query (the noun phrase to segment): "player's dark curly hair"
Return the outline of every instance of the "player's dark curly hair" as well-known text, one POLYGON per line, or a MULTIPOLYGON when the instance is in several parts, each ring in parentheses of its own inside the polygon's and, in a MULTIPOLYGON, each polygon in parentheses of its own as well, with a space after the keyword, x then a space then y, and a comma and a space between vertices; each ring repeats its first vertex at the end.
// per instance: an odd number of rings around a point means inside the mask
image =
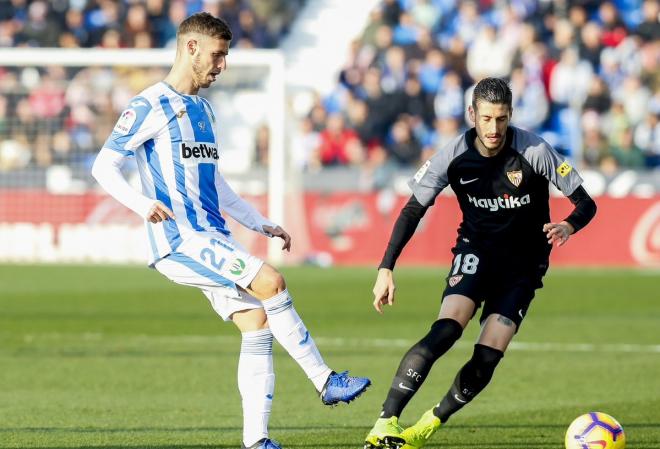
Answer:
POLYGON ((512 93, 510 88, 506 81, 497 78, 487 77, 478 82, 474 89, 472 96, 472 106, 476 111, 477 107, 477 102, 481 101, 496 104, 507 104, 511 110, 512 104, 512 93))
POLYGON ((228 25, 223 19, 215 17, 207 12, 200 12, 192 15, 185 19, 180 25, 177 32, 177 37, 193 32, 212 37, 230 41, 232 38, 232 33, 228 25))

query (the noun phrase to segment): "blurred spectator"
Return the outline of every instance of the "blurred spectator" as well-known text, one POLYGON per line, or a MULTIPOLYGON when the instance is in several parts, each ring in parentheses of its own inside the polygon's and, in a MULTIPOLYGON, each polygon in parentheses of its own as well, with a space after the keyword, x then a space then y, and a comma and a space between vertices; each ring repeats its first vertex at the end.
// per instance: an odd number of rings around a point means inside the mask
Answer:
POLYGON ((28 8, 28 16, 26 21, 20 34, 20 41, 24 42, 30 46, 53 47, 57 46, 58 42, 58 37, 60 30, 58 24, 48 16, 49 8, 48 2, 39 0, 31 3, 28 8))
POLYGON ((512 90, 512 103, 513 111, 512 122, 514 125, 531 131, 538 132, 547 116, 549 106, 542 83, 537 79, 528 77, 524 69, 518 68, 511 73, 510 86, 512 90))
POLYGON ((566 48, 562 53, 559 61, 553 69, 550 80, 550 95, 553 102, 563 106, 569 106, 580 107, 585 99, 591 82, 592 70, 588 62, 579 59, 577 52, 574 48, 566 48))
POLYGON ((651 42, 660 40, 660 3, 656 0, 645 0, 642 5, 642 9, 643 19, 637 28, 636 32, 642 39, 648 42, 651 42))
POLYGON ((604 114, 610 109, 612 102, 607 86, 601 77, 594 76, 591 81, 587 96, 583 105, 583 110, 592 110, 600 114, 604 114))
POLYGON ((609 47, 615 47, 627 36, 627 30, 616 7, 612 2, 606 1, 601 4, 598 11, 598 15, 603 27, 602 41, 604 46, 609 47))
POLYGON ((616 145, 610 148, 610 154, 616 159, 618 167, 623 168, 638 169, 644 167, 645 163, 645 155, 634 143, 632 128, 627 128, 623 133, 621 141, 619 145, 616 145))
POLYGON ((328 117, 326 129, 320 133, 320 142, 316 157, 319 163, 324 166, 360 164, 364 159, 363 148, 354 130, 345 127, 344 118, 339 114, 332 114, 328 117))
POLYGON ((484 26, 475 40, 468 55, 467 64, 468 73, 475 81, 489 76, 496 77, 507 77, 511 69, 511 63, 513 55, 510 49, 506 43, 498 38, 495 28, 491 26, 484 26))
POLYGON ((582 29, 580 34, 579 57, 587 61, 591 64, 593 70, 597 69, 600 63, 600 55, 603 47, 601 43, 602 41, 602 34, 600 26, 594 22, 588 22, 582 29))
POLYGON ((463 91, 460 78, 456 72, 450 71, 445 76, 434 100, 434 110, 436 117, 442 118, 453 117, 458 117, 462 116, 465 110, 463 99, 463 91))
POLYGON ((597 169, 608 154, 608 146, 605 138, 598 129, 588 129, 583 136, 583 143, 584 147, 582 151, 584 162, 587 166, 597 169))
POLYGON ((647 166, 652 167, 656 167, 660 166, 660 111, 649 112, 643 122, 636 127, 634 134, 634 139, 635 145, 643 151, 646 157, 647 166))
POLYGON ((262 166, 268 166, 269 158, 269 153, 270 131, 268 125, 262 123, 257 129, 256 136, 255 134, 254 152, 255 164, 262 166))
POLYGON ((393 124, 391 134, 385 147, 389 161, 401 166, 414 166, 419 163, 422 149, 420 144, 413 134, 408 116, 403 116, 393 124))
MULTIPOLYGON (((292 164, 295 169, 310 169, 314 160, 316 152, 320 144, 319 133, 314 130, 313 124, 310 118, 303 118, 300 122, 300 129, 294 132, 291 144, 291 149, 292 164)), ((313 168, 319 169, 318 165, 313 168)))

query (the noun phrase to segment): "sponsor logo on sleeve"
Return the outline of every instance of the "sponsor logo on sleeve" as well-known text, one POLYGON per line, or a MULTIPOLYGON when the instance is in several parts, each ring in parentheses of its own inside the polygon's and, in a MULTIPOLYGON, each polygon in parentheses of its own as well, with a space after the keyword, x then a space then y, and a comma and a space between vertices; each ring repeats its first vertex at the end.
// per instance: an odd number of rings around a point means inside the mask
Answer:
POLYGON ((129 133, 137 118, 136 112, 132 109, 127 109, 122 112, 114 128, 114 132, 123 135, 125 135, 129 133))
POLYGON ((568 162, 564 161, 557 169, 557 173, 562 177, 566 176, 572 171, 572 167, 568 162))
POLYGON ((414 176, 414 179, 418 184, 427 171, 431 163, 431 161, 429 160, 425 162, 425 163, 416 173, 414 176))

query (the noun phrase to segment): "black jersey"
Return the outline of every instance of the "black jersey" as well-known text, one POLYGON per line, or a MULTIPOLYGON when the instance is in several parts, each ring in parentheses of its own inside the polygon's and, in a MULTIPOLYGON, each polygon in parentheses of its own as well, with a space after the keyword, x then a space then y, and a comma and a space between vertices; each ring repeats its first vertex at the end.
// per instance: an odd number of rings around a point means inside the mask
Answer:
POLYGON ((549 222, 549 182, 553 183, 564 195, 569 196, 580 186, 582 180, 573 167, 546 142, 535 134, 509 126, 504 147, 495 157, 483 157, 475 147, 476 130, 472 128, 455 139, 424 164, 409 183, 415 197, 424 206, 432 205, 436 197, 446 186, 451 186, 457 197, 463 216, 458 232, 458 238, 486 251, 497 251, 498 255, 513 257, 521 262, 547 257, 551 248, 542 229, 544 224, 549 222))

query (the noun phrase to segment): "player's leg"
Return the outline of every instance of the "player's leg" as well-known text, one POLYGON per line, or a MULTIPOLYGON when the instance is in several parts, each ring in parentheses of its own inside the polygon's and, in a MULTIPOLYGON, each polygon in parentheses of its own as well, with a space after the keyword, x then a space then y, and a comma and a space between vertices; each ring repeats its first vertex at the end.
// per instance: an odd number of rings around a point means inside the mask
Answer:
POLYGON ((390 387, 379 418, 366 437, 364 445, 365 449, 399 447, 405 442, 398 419, 405 407, 422 385, 436 360, 452 347, 461 335, 463 330, 474 314, 476 307, 476 303, 466 296, 457 294, 450 294, 443 299, 438 319, 432 325, 428 333, 418 342, 409 349, 402 359, 390 387))
POLYGON ((498 286, 493 281, 491 295, 486 299, 481 318, 482 330, 473 351, 471 359, 461 368, 449 390, 437 406, 426 412, 418 422, 402 432, 407 443, 402 449, 421 448, 440 425, 446 422, 449 418, 477 396, 489 383, 508 346, 522 323, 523 318, 534 296, 534 289, 539 286, 543 271, 538 278, 534 276, 513 276, 513 279, 498 286))
POLYGON ((393 380, 381 413, 381 418, 388 418, 392 416, 399 416, 410 400, 422 385, 436 360, 452 347, 462 334, 463 330, 474 313, 475 307, 474 301, 462 295, 449 295, 443 299, 438 319, 432 325, 428 333, 408 350, 402 359, 393 380))
POLYGON ((515 333, 515 325, 508 319, 504 322, 498 320, 499 315, 491 315, 485 321, 479 341, 475 346, 471 359, 461 368, 448 392, 438 405, 424 413, 420 419, 412 426, 403 430, 402 435, 406 442, 402 449, 415 449, 423 447, 435 432, 444 423, 455 413, 471 401, 488 385, 499 362, 508 344, 515 333), (493 344, 495 346, 489 346, 484 343, 493 344), (514 325, 509 327, 508 323, 514 325))
POLYGON ((361 394, 370 384, 370 379, 348 376, 347 372, 339 373, 332 371, 324 361, 313 339, 293 305, 292 299, 287 289, 283 276, 273 267, 264 263, 259 271, 246 288, 251 295, 262 301, 270 329, 277 340, 302 368, 321 396, 322 401, 327 405, 332 405, 341 401, 349 402, 361 394))
MULTIPOLYGON (((244 424, 243 431, 243 446, 256 449, 279 449, 279 445, 268 439, 268 423, 270 415, 274 385, 274 377, 272 355, 272 334, 268 328, 266 316, 261 303, 244 292, 239 292, 234 283, 216 271, 216 266, 212 264, 204 265, 210 258, 198 257, 201 251, 209 251, 206 246, 200 248, 190 244, 180 249, 186 252, 176 252, 158 261, 154 266, 160 273, 176 283, 200 288, 209 300, 215 312, 226 321, 233 321, 242 333, 242 341, 238 367, 238 385, 242 400, 244 424)), ((221 260, 225 257, 214 254, 212 261, 221 260)), ((250 260, 244 258, 247 262, 245 270, 250 271, 250 260)))
POLYGON ((269 438, 268 426, 272 405, 275 376, 273 368, 272 346, 273 336, 268 326, 266 316, 262 308, 238 311, 232 314, 231 319, 241 332, 242 340, 237 373, 239 391, 242 399, 243 417, 243 447, 250 448, 257 446, 269 438))
POLYGON ((516 332, 516 324, 511 320, 499 314, 490 314, 483 323, 481 333, 470 360, 459 371, 451 387, 443 399, 433 410, 433 414, 444 423, 455 413, 471 401, 488 385, 499 362, 502 358, 507 347, 516 332))

